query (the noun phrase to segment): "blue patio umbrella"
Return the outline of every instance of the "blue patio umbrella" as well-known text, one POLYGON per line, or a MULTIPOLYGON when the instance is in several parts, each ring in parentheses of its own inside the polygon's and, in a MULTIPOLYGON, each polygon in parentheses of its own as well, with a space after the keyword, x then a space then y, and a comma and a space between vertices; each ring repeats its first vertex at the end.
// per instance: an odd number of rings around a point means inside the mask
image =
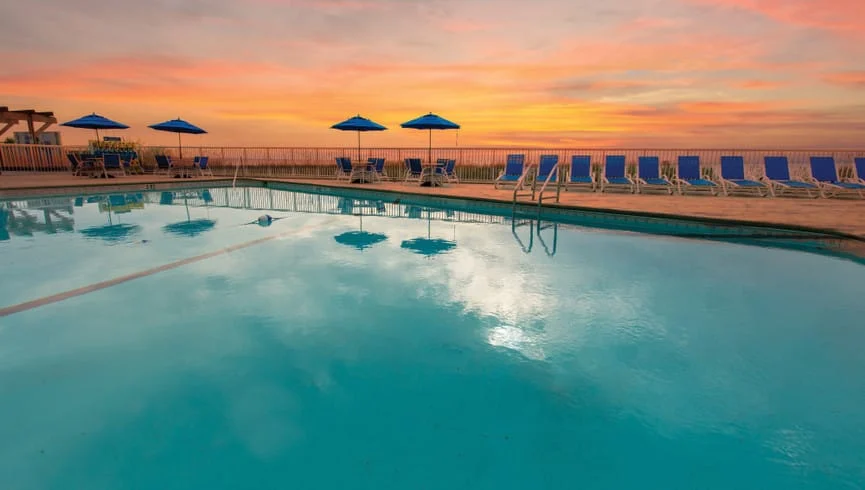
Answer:
POLYGON ((330 129, 335 129, 345 131, 357 131, 358 149, 358 160, 360 160, 361 146, 360 136, 361 132, 374 131, 383 131, 387 129, 386 127, 361 116, 359 114, 342 122, 332 125, 330 129))
POLYGON ((179 157, 182 158, 182 151, 181 134, 204 134, 208 132, 179 118, 148 126, 149 128, 160 131, 177 133, 178 137, 179 157))
POLYGON ((430 112, 429 114, 425 115, 401 124, 401 127, 410 129, 429 130, 429 136, 428 161, 431 162, 431 138, 432 130, 437 130, 460 129, 459 125, 430 112))
POLYGON ((96 139, 99 140, 99 129, 128 129, 129 126, 109 119, 95 113, 90 114, 71 121, 61 123, 61 126, 86 129, 92 129, 96 131, 96 139))

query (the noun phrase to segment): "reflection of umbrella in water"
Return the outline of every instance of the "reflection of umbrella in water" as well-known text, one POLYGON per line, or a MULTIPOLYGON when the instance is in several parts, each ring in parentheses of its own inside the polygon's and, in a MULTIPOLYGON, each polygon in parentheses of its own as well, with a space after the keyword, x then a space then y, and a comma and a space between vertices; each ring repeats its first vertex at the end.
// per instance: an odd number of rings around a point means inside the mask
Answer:
POLYGON ((216 223, 214 220, 206 219, 201 219, 191 220, 189 212, 187 196, 184 196, 184 201, 187 217, 186 221, 173 223, 163 226, 162 230, 167 233, 179 236, 193 237, 214 228, 216 223))
POLYGON ((98 227, 92 227, 80 230, 83 235, 88 238, 100 238, 106 241, 120 241, 139 231, 141 226, 126 224, 114 224, 98 227))
POLYGON ((403 241, 401 244, 401 248, 409 250, 422 255, 431 256, 446 252, 456 247, 456 242, 438 238, 434 239, 431 238, 431 214, 432 210, 428 208, 428 236, 425 238, 421 237, 403 241))
POLYGON ((352 231, 343 233, 334 237, 335 241, 341 244, 353 247, 361 251, 371 247, 376 244, 387 240, 387 236, 380 233, 374 233, 363 231, 362 225, 363 209, 361 206, 360 219, 360 231, 352 231))
POLYGON ((88 238, 97 238, 111 242, 115 242, 123 240, 140 231, 141 227, 137 225, 125 224, 114 224, 112 220, 112 204, 118 202, 116 196, 109 196, 107 203, 107 211, 109 219, 109 224, 104 226, 95 227, 91 227, 80 230, 83 235, 88 238))

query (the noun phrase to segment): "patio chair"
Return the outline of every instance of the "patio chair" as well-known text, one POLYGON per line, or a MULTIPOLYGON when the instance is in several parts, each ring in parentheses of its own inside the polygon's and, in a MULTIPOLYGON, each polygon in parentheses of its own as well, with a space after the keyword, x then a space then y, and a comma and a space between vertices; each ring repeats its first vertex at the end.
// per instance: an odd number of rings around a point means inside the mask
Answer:
POLYGON ((601 184, 601 192, 606 192, 607 189, 620 190, 626 190, 633 193, 635 189, 635 185, 633 181, 625 175, 626 171, 626 163, 625 156, 621 155, 607 155, 605 158, 604 175, 601 184))
POLYGON ((865 184, 865 157, 858 157, 854 159, 854 182, 865 184))
POLYGON ((810 156, 810 167, 812 179, 818 184, 822 197, 833 197, 841 195, 854 195, 860 197, 865 197, 865 184, 854 182, 849 182, 839 181, 835 161, 833 157, 820 157, 810 156))
POLYGON ((587 190, 594 193, 596 187, 596 183, 591 170, 591 156, 585 155, 573 155, 571 159, 571 165, 567 180, 561 186, 566 190, 587 190))
POLYGON ((455 159, 448 159, 444 169, 445 173, 445 177, 448 182, 454 182, 459 183, 459 179, 455 171, 455 167, 456 161, 455 159))
POLYGON ((195 166, 198 171, 199 175, 203 176, 206 175, 213 176, 212 170, 209 166, 209 156, 201 156, 195 166))
POLYGON ((761 182, 745 178, 744 165, 744 158, 741 156, 721 156, 720 162, 721 168, 721 183, 725 195, 728 196, 732 193, 756 193, 759 197, 764 197, 768 195, 768 189, 767 185, 761 182))
POLYGON ((112 173, 118 174, 125 176, 126 174, 123 167, 121 160, 120 155, 115 153, 105 153, 102 158, 104 172, 107 176, 112 173))
POLYGON ((387 179, 387 177, 384 171, 385 158, 368 158, 368 162, 374 173, 373 175, 376 180, 380 182, 387 179))
POLYGON ((507 156, 505 168, 495 180, 494 183, 494 188, 497 189, 501 186, 516 186, 525 172, 525 155, 521 154, 511 154, 507 156))
POLYGON ((813 183, 796 180, 791 179, 788 160, 786 156, 764 156, 764 164, 765 176, 769 186, 770 192, 773 197, 781 195, 785 193, 798 196, 804 195, 810 198, 816 198, 820 196, 820 191, 818 186, 813 183))
POLYGON ((662 191, 668 194, 673 194, 673 184, 665 177, 660 174, 660 164, 659 157, 655 156, 642 156, 638 158, 637 171, 637 192, 642 193, 646 191, 662 191))
POLYGON ((350 158, 346 157, 335 157, 337 169, 336 170, 336 180, 338 181, 344 179, 351 181, 352 177, 352 166, 350 158))
POLYGON ((705 178, 701 175, 700 162, 699 156, 678 156, 676 183, 679 194, 683 195, 686 191, 707 192, 713 195, 717 195, 718 188, 718 184, 711 180, 705 178))
POLYGON ((542 183, 555 183, 558 177, 557 168, 558 170, 558 155, 541 155, 535 182, 542 183))
POLYGON ((67 153, 67 157, 70 163, 72 171, 74 176, 79 176, 85 174, 92 174, 94 170, 93 165, 87 162, 82 162, 79 158, 78 154, 71 152, 67 153))
POLYGON ((411 181, 421 182, 425 172, 420 158, 405 158, 406 172, 406 176, 403 183, 407 183, 411 181))
POLYGON ((157 174, 163 173, 167 176, 171 175, 172 167, 172 163, 170 157, 167 155, 156 155, 155 158, 157 167, 154 173, 157 174))

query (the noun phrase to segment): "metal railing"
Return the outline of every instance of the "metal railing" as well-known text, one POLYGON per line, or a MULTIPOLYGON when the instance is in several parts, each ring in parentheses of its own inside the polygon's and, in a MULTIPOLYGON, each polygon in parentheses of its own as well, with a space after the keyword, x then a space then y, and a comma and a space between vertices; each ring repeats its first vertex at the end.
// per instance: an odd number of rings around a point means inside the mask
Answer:
MULTIPOLYGON (((524 154, 527 164, 537 164, 541 155, 558 155, 560 162, 570 162, 572 155, 586 155, 591 157, 593 172, 598 182, 602 174, 606 155, 625 155, 628 176, 636 176, 637 159, 641 156, 658 156, 661 163, 661 173, 670 178, 674 177, 678 155, 699 155, 704 176, 714 179, 720 175, 720 156, 725 155, 740 155, 744 157, 746 178, 754 179, 763 175, 763 156, 782 155, 789 157, 792 178, 806 178, 809 174, 808 160, 810 156, 831 156, 835 158, 841 178, 851 176, 853 158, 865 156, 865 149, 853 150, 705 149, 597 149, 575 148, 552 149, 534 148, 433 148, 433 158, 455 159, 457 163, 455 170, 461 183, 490 183, 502 172, 508 154, 524 154)), ((185 147, 185 154, 209 156, 209 164, 215 175, 230 177, 329 179, 335 176, 336 158, 346 156, 354 159, 358 158, 357 148, 327 147, 185 147)), ((71 169, 66 153, 73 151, 86 151, 86 147, 73 146, 0 144, 0 171, 61 172, 71 169)), ((427 158, 427 148, 364 148, 358 156, 363 160, 372 157, 386 158, 385 173, 392 179, 403 179, 405 175, 404 158, 427 158)), ((158 146, 147 146, 139 149, 139 158, 144 168, 155 168, 155 156, 161 154, 176 156, 177 148, 158 146)), ((568 170, 566 163, 560 163, 559 172, 568 170)))

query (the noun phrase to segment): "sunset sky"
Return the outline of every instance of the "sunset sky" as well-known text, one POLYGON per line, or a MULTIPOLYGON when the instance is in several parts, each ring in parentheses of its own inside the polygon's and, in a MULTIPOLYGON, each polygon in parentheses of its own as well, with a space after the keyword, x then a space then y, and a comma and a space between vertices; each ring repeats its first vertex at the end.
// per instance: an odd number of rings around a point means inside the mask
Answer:
MULTIPOLYGON (((172 143, 176 137, 148 129, 147 125, 179 116, 210 131, 208 135, 187 138, 200 145, 339 146, 355 144, 355 135, 327 128, 357 112, 387 126, 390 130, 364 136, 367 146, 426 146, 426 133, 398 128, 400 123, 431 111, 461 124, 459 146, 642 147, 865 147, 865 2, 861 0, 300 0, 31 0, 0 4, 0 106, 54 111, 61 123, 94 111, 133 127, 113 134, 152 144, 172 143)), ((93 132, 63 128, 64 143, 84 143, 93 132)), ((453 146, 455 133, 434 134, 436 145, 453 146)))

